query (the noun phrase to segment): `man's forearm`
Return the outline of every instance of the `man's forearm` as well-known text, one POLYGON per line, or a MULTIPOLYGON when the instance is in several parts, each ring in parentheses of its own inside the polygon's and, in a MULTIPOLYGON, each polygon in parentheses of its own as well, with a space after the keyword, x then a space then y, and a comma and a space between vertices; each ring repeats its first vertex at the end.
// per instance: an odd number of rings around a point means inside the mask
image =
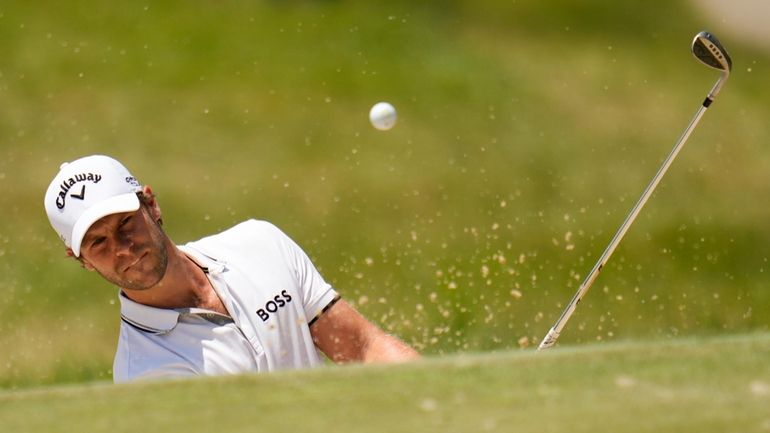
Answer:
POLYGON ((359 362, 369 363, 388 362, 402 362, 419 358, 420 354, 397 338, 386 333, 376 326, 369 322, 344 300, 340 300, 315 322, 311 328, 311 333, 316 346, 328 357, 336 363, 359 362))
POLYGON ((397 338, 381 331, 372 336, 362 349, 362 362, 367 363, 392 362, 404 362, 414 360, 420 358, 420 354, 415 350, 397 338))

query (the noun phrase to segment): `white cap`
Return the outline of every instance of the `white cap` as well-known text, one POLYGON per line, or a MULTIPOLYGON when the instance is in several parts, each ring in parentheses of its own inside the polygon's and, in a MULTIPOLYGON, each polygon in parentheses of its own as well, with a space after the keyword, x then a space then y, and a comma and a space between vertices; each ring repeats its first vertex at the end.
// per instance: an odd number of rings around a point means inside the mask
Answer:
POLYGON ((117 213, 139 210, 140 203, 136 193, 141 191, 141 185, 119 161, 101 154, 81 158, 61 165, 60 170, 47 189, 44 201, 46 211, 50 222, 66 246, 70 247, 76 256, 80 255, 81 242, 89 227, 102 217, 117 213))

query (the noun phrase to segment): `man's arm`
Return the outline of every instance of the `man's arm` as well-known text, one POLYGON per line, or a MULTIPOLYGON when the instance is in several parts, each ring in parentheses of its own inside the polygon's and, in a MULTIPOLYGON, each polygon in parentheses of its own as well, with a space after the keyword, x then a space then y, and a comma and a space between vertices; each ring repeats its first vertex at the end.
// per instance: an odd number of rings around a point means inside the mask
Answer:
POLYGON ((416 351, 398 339, 386 333, 367 320, 344 300, 340 300, 313 323, 310 329, 313 340, 317 347, 328 357, 336 363, 359 362, 369 363, 382 362, 401 362, 416 359, 421 357, 416 351))

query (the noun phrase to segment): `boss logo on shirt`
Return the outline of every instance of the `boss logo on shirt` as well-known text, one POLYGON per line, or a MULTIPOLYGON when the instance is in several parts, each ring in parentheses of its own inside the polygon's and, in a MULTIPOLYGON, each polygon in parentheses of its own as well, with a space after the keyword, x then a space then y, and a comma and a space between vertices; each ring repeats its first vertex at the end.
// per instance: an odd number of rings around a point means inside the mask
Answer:
POLYGON ((256 311, 256 314, 265 322, 269 319, 271 313, 275 313, 281 308, 282 308, 292 301, 292 298, 286 290, 282 290, 280 294, 274 296, 272 300, 268 301, 264 307, 256 311))

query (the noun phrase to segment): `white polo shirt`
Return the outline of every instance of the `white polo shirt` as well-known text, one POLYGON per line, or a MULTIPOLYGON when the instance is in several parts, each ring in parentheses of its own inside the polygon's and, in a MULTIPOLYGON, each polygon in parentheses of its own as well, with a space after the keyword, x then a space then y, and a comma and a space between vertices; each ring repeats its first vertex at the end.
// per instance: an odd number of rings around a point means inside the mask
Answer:
POLYGON ((120 292, 122 323, 112 375, 116 383, 139 379, 256 372, 313 367, 322 363, 310 334, 309 325, 339 298, 331 286, 326 283, 301 248, 275 226, 263 221, 249 220, 221 233, 178 247, 203 269, 230 316, 203 309, 160 309, 133 302, 120 292))

